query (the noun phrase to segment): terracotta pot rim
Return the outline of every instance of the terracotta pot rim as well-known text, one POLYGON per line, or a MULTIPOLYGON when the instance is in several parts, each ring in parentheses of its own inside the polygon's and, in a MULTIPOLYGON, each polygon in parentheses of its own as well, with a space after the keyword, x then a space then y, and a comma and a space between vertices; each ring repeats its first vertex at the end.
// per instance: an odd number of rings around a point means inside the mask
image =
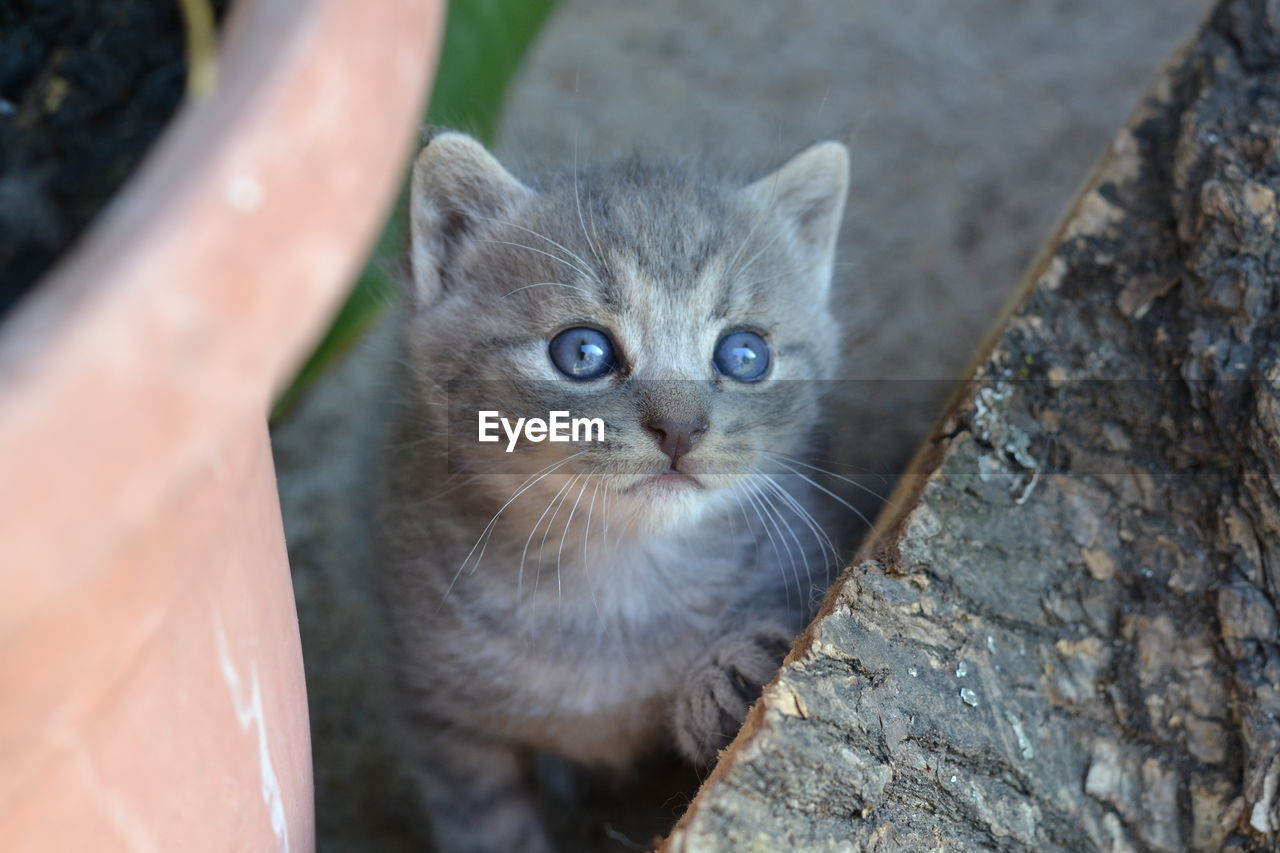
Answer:
POLYGON ((166 483, 192 477, 216 462, 218 437, 264 416, 271 399, 336 308, 394 195, 423 104, 441 30, 441 0, 359 4, 344 0, 236 0, 224 30, 217 89, 207 100, 184 103, 136 172, 78 242, 0 326, 0 527, 19 594, 0 596, 0 641, 47 598, 146 523, 163 499, 166 483))

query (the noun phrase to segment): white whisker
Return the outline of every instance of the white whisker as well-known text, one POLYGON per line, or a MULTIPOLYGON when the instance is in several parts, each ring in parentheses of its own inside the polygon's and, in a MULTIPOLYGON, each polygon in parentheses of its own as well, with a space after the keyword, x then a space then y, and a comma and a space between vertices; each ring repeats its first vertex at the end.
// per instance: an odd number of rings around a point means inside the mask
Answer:
POLYGON ((753 486, 749 483, 744 481, 748 488, 744 495, 759 519, 773 550, 784 584, 784 592, 786 596, 787 608, 789 616, 791 611, 790 588, 782 562, 782 552, 775 538, 772 530, 760 509, 758 503, 753 496, 753 486))
POLYGON ((587 232, 586 226, 583 220, 579 189, 578 168, 578 137, 575 132, 573 158, 573 174, 575 203, 577 210, 577 215, 583 235, 598 263, 603 267, 604 261, 596 246, 587 232))
POLYGON ((813 534, 821 549, 824 559, 824 568, 827 572, 830 580, 830 572, 833 562, 838 565, 841 559, 840 553, 833 541, 818 521, 797 499, 772 477, 764 474, 769 484, 775 491, 809 529, 813 534))
POLYGON ((511 241, 498 240, 489 238, 478 238, 478 242, 506 245, 525 249, 542 255, 565 265, 576 271, 588 280, 595 280, 595 278, 590 272, 567 260, 551 253, 524 244, 511 241))
POLYGON ((787 468, 794 474, 829 496, 853 512, 869 527, 872 527, 871 523, 863 513, 855 507, 850 504, 838 495, 822 486, 814 480, 803 473, 793 468, 784 461, 778 460, 780 464, 787 468))
POLYGON ((786 232, 780 228, 775 235, 756 252, 749 260, 744 263, 737 269, 736 274, 742 274, 751 269, 752 264, 778 241, 786 232))
POLYGON ((766 450, 762 452, 779 459, 788 461, 847 483, 877 498, 887 506, 891 505, 888 498, 872 489, 856 481, 823 468, 805 462, 794 457, 766 450))
POLYGON ((812 586, 812 577, 803 548, 789 525, 784 524, 775 506, 761 489, 757 487, 755 492, 760 505, 774 525, 779 537, 787 548, 788 558, 796 585, 800 606, 803 608, 808 597, 805 592, 800 580, 799 571, 794 552, 785 537, 789 536, 795 543, 804 564, 810 587, 812 586))
MULTIPOLYGON (((530 624, 531 639, 536 625, 537 592, 540 582, 540 578, 543 565, 543 550, 545 546, 546 540, 563 504, 563 498, 571 487, 579 478, 586 475, 577 473, 567 481, 556 494, 548 508, 553 504, 557 505, 555 511, 549 519, 540 544, 538 560, 538 568, 531 598, 530 624)), ((536 525, 530 535, 530 539, 536 530, 536 525)))
POLYGON ((564 526, 556 557, 557 591, 558 606, 562 612, 563 603, 562 594, 562 580, 561 575, 563 548, 575 513, 587 486, 590 482, 590 476, 584 473, 582 485, 571 509, 564 526))
POLYGON ((582 549, 582 566, 584 575, 598 620, 602 619, 591 572, 591 562, 588 555, 588 545, 594 509, 602 482, 602 477, 598 474, 593 491, 583 532, 582 549))
POLYGON ((524 285, 514 289, 505 294, 500 298, 504 299, 518 293, 532 288, 543 287, 558 287, 570 289, 586 294, 590 297, 590 292, 583 288, 573 285, 556 282, 541 282, 524 285))
POLYGON ((559 497, 577 477, 575 476, 566 481, 548 501, 547 505, 532 526, 526 538, 526 542, 522 551, 521 558, 518 569, 517 588, 517 601, 523 600, 522 589, 523 572, 531 540, 541 525, 543 520, 556 504, 559 497))
POLYGON ((737 275, 736 263, 759 227, 766 219, 776 200, 777 189, 780 178, 780 170, 774 172, 770 193, 770 199, 764 210, 760 211, 760 215, 749 230, 734 255, 726 266, 728 276, 732 277, 737 275))
MULTIPOLYGON (((827 533, 807 509, 779 483, 770 475, 761 473, 766 483, 771 489, 809 530, 818 546, 823 559, 823 589, 833 580, 833 566, 838 568, 841 560, 839 552, 827 533)), ((811 594, 814 590, 810 578, 811 594)))
MULTIPOLYGON (((534 236, 563 251, 572 257, 584 267, 590 268, 591 264, 579 255, 560 243, 539 232, 512 222, 494 217, 482 216, 474 213, 469 215, 475 218, 484 219, 494 223, 514 228, 534 236)), ((587 275, 589 279, 597 280, 595 276, 587 275)))
POLYGON ((472 549, 464 559, 455 574, 441 600, 441 608, 477 548, 480 548, 480 554, 476 559, 476 567, 483 557, 484 549, 481 544, 482 540, 487 544, 488 536, 501 515, 508 507, 526 491, 558 467, 587 451, 583 450, 573 454, 549 465, 531 475, 499 509, 485 526, 472 549))

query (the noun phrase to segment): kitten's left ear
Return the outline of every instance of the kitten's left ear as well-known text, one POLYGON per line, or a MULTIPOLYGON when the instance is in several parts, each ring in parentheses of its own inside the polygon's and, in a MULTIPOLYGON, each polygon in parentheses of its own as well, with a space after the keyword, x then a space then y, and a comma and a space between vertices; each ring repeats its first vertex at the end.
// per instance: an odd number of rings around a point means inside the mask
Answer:
POLYGON ((834 250, 838 235, 848 189, 849 157, 846 146, 833 140, 815 144, 796 155, 775 172, 749 185, 745 190, 761 204, 776 211, 796 228, 796 233, 806 246, 827 259, 834 250))

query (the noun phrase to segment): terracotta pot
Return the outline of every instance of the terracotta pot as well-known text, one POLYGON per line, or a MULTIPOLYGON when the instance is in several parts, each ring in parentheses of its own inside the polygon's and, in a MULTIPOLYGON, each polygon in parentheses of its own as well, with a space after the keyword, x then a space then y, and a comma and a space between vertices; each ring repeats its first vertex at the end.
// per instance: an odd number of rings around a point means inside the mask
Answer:
POLYGON ((300 647, 265 421, 268 405, 335 308, 372 239, 397 184, 433 65, 442 24, 440 0, 359 3, 348 0, 239 0, 225 31, 218 88, 211 99, 184 107, 139 172, 84 239, 0 329, 0 846, 7 851, 94 851, 311 850, 314 846, 310 743, 300 647))

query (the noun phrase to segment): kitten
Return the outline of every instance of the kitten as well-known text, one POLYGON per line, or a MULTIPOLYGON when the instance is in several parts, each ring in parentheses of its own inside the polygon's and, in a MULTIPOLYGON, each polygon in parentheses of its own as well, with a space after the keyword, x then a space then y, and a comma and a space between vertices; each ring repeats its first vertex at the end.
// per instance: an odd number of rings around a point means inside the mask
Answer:
POLYGON ((725 745, 803 627, 839 564, 838 549, 821 523, 824 500, 804 461, 820 413, 820 389, 839 352, 837 325, 827 307, 835 244, 847 188, 848 158, 844 145, 826 141, 799 154, 774 173, 746 186, 691 170, 635 162, 523 184, 465 134, 446 132, 431 140, 416 159, 411 189, 411 272, 403 298, 401 400, 384 466, 381 582, 390 622, 408 748, 441 853, 551 849, 529 794, 529 756, 542 750, 583 765, 621 769, 664 742, 704 766, 725 745), (521 441, 514 451, 477 441, 477 411, 497 410, 512 420, 566 410, 602 418, 604 441, 569 444, 521 441))

